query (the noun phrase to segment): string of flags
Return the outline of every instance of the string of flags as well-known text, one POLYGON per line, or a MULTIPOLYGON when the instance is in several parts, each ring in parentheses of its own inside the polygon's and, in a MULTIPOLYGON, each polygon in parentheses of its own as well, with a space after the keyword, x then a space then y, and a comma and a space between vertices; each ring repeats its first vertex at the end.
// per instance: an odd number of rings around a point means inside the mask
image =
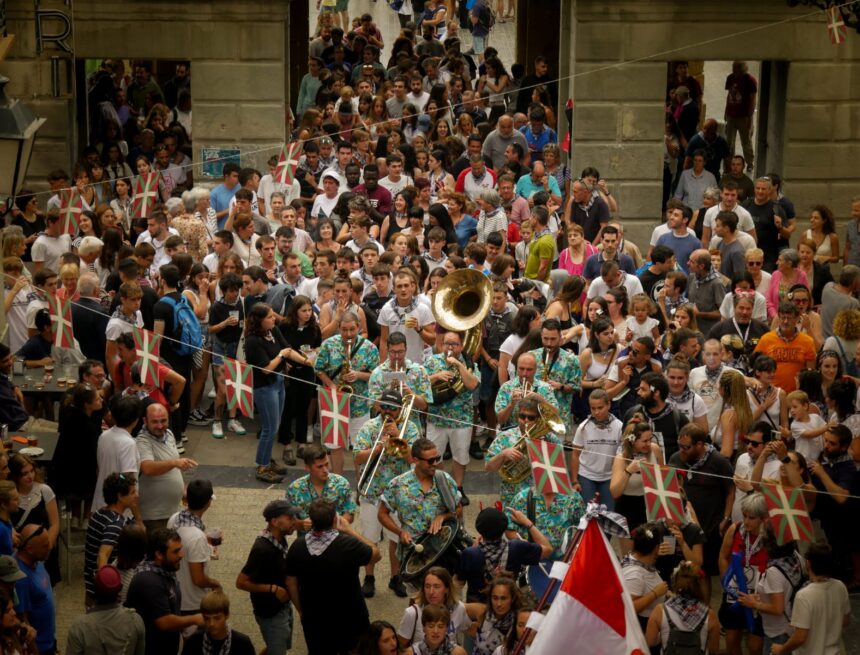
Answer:
POLYGON ((160 387, 161 378, 159 362, 160 352, 161 336, 142 328, 134 327, 133 332, 136 354, 141 365, 140 370, 141 384, 160 387))
POLYGON ((76 187, 61 189, 59 193, 60 205, 60 215, 63 222, 63 233, 74 236, 79 230, 80 217, 83 211, 83 199, 76 187))
POLYGON ((238 407, 239 411, 248 418, 253 418, 253 374, 252 367, 234 359, 225 357, 225 377, 226 397, 228 409, 231 411, 238 407))
POLYGON ((72 326, 71 303, 68 299, 62 299, 56 295, 48 295, 49 312, 53 325, 54 336, 53 345, 62 348, 73 348, 75 342, 72 326))
POLYGON ((552 493, 573 494, 573 487, 568 473, 563 446, 541 439, 528 439, 526 443, 536 489, 540 494, 552 493))
POLYGON ((161 181, 161 173, 156 171, 145 174, 141 174, 136 178, 135 183, 131 209, 133 217, 148 218, 151 214, 155 206, 157 198, 159 182, 161 181))
POLYGON ((318 397, 322 442, 323 446, 333 449, 339 449, 346 448, 348 439, 350 414, 349 401, 350 394, 326 387, 321 385, 318 389, 318 397))
POLYGON ((648 521, 655 521, 663 519, 680 523, 684 521, 685 515, 680 493, 680 485, 676 468, 641 462, 640 467, 642 475, 646 508, 646 514, 648 521))

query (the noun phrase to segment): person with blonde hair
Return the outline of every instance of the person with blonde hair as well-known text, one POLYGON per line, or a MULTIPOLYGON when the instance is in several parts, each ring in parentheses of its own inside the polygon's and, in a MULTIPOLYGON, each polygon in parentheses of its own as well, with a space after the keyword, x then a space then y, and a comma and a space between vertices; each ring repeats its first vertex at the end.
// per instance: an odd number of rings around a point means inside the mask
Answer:
POLYGON ((77 264, 71 263, 61 264, 59 272, 59 278, 61 285, 57 290, 57 297, 64 300, 77 301, 80 297, 77 287, 80 274, 80 270, 77 264))
POLYGON ((718 392, 722 400, 719 423, 712 428, 712 442, 719 447, 722 455, 728 459, 732 459, 737 444, 738 434, 747 432, 753 422, 752 415, 746 393, 745 377, 738 371, 729 369, 724 371, 719 381, 718 392))
POLYGON ((841 360, 843 370, 856 377, 858 372, 854 356, 860 343, 860 309, 846 309, 837 313, 832 326, 833 335, 825 340, 822 351, 832 351, 838 353, 841 360))

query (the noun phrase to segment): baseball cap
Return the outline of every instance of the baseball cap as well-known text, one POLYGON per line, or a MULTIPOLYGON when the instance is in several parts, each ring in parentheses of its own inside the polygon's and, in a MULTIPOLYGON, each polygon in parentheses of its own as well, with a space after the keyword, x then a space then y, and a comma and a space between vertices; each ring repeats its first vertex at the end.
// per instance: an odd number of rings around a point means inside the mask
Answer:
POLYGON ((336 174, 332 173, 326 173, 324 174, 323 175, 323 179, 329 178, 335 180, 338 184, 339 186, 340 182, 340 179, 336 174))
POLYGON ((379 400, 380 406, 384 409, 401 409, 403 401, 401 393, 399 391, 392 389, 387 389, 380 395, 379 400))
POLYGON ((14 558, 9 555, 0 556, 0 581, 8 583, 13 583, 26 577, 26 575, 22 572, 20 570, 14 558))
POLYGON ((478 515, 475 526, 478 533, 486 539, 495 540, 499 539, 504 533, 508 524, 508 520, 504 512, 494 507, 490 507, 482 510, 478 515))
POLYGON ((121 576, 117 568, 112 565, 105 565, 96 572, 93 580, 95 589, 98 594, 102 596, 113 596, 119 593, 122 588, 122 581, 121 576))
POLYGON ((266 521, 270 521, 286 514, 292 518, 297 518, 300 514, 299 508, 293 506, 287 501, 283 499, 278 499, 270 502, 266 505, 263 511, 263 516, 266 521))
POLYGON ((189 509, 194 510, 202 509, 210 500, 214 500, 215 496, 211 481, 207 479, 194 479, 188 483, 186 491, 186 498, 189 509))

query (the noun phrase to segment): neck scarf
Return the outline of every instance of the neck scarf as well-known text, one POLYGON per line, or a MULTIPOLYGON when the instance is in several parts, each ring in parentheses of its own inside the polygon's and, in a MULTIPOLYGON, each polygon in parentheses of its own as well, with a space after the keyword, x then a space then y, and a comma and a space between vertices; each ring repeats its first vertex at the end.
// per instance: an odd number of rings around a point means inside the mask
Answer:
POLYGON ((741 522, 739 529, 744 550, 744 566, 751 566, 751 559, 762 547, 762 537, 759 533, 756 537, 754 541, 750 542, 752 535, 747 531, 741 522))
POLYGON ((175 526, 177 529, 181 527, 195 527, 202 531, 206 530, 201 518, 193 513, 189 509, 184 509, 178 514, 175 526))
POLYGON ((156 564, 154 561, 146 559, 142 561, 140 565, 136 568, 136 573, 147 572, 155 573, 160 576, 167 579, 175 584, 177 580, 175 572, 166 570, 162 567, 156 564))
POLYGON ((634 557, 632 553, 625 556, 621 563, 622 568, 633 566, 642 568, 647 571, 652 572, 656 572, 657 570, 655 566, 646 563, 634 557))
MULTIPOLYGON (((202 651, 203 655, 215 655, 214 645, 212 640, 208 633, 209 632, 204 632, 202 643, 202 651)), ((219 655, 229 655, 232 643, 232 630, 228 629, 228 633, 226 639, 222 642, 219 655)))
POLYGON ((484 576, 486 580, 490 580, 505 570, 509 551, 508 546, 508 540, 504 534, 500 539, 495 541, 482 540, 478 547, 484 555, 484 576))
POLYGON ((690 479, 693 471, 701 469, 705 464, 712 453, 715 452, 715 447, 709 443, 705 443, 705 451, 701 458, 694 462, 688 467, 687 478, 690 479))
POLYGON ((304 535, 308 550, 311 556, 318 556, 324 553, 338 535, 338 531, 334 528, 320 532, 312 531, 304 535))
POLYGON ((696 274, 696 278, 699 284, 702 285, 719 278, 719 272, 712 267, 709 272, 700 278, 698 274, 696 274))
POLYGON ((413 644, 413 655, 450 655, 453 647, 449 644, 449 640, 446 638, 437 648, 431 649, 424 641, 413 644))
POLYGON ((709 610, 708 606, 694 599, 678 595, 670 598, 665 602, 665 606, 672 610, 680 619, 684 628, 688 631, 692 631, 696 629, 707 615, 709 610))
POLYGON ((275 537, 267 527, 260 533, 259 537, 268 541, 279 550, 282 556, 286 559, 288 551, 286 545, 286 540, 282 537, 280 540, 275 538, 275 537))
POLYGON ((610 413, 607 418, 607 419, 603 421, 596 419, 593 415, 588 417, 597 429, 608 429, 612 423, 616 418, 610 413))
POLYGON ((705 372, 708 383, 712 385, 715 385, 720 376, 724 369, 724 364, 721 362, 714 372, 709 368, 705 365, 705 372))
POLYGON ((136 319, 137 319, 136 313, 130 316, 125 315, 122 310, 121 304, 116 309, 112 315, 112 318, 116 318, 125 322, 133 326, 137 325, 136 319))
POLYGON ((689 388, 685 388, 680 395, 676 396, 670 393, 668 398, 675 403, 682 404, 690 401, 693 396, 693 392, 689 388))

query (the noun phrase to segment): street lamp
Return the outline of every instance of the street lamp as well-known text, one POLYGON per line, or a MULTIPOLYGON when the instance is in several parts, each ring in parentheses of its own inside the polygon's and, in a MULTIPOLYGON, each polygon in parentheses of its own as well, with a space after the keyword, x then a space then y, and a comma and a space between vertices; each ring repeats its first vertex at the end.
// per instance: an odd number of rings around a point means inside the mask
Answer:
POLYGON ((9 205, 23 185, 30 159, 36 133, 46 120, 35 115, 31 110, 16 99, 10 99, 4 90, 10 80, 0 74, 0 201, 7 199, 9 205))

